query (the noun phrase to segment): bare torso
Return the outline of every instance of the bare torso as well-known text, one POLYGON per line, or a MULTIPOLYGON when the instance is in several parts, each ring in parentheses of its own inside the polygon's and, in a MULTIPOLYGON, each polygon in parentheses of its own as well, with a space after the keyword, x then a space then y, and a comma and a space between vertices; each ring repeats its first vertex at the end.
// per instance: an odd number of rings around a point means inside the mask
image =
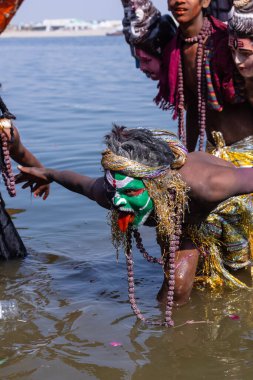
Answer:
POLYGON ((193 152, 188 155, 187 160, 183 167, 179 171, 182 178, 190 188, 189 194, 189 211, 186 215, 185 223, 197 224, 201 223, 207 216, 221 201, 212 202, 214 201, 209 200, 210 178, 217 174, 217 171, 220 170, 225 172, 227 168, 234 168, 234 164, 202 152, 193 152))

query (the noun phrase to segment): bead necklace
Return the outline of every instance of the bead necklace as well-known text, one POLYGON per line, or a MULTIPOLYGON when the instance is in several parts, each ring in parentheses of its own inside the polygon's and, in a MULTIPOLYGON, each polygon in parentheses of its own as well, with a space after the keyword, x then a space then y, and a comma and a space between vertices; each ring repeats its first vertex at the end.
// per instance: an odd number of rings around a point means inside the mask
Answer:
MULTIPOLYGON (((191 44, 197 42, 198 44, 196 56, 197 85, 198 107, 198 117, 199 137, 200 135, 199 144, 199 150, 203 150, 206 124, 206 85, 204 65, 206 58, 206 53, 204 44, 207 38, 211 33, 211 24, 208 18, 204 18, 203 26, 200 32, 197 36, 186 38, 181 37, 185 43, 191 44)), ((179 137, 186 145, 186 136, 184 124, 184 104, 185 100, 184 93, 183 67, 182 62, 182 56, 180 51, 180 57, 178 75, 178 85, 179 103, 178 107, 179 111, 179 118, 178 129, 179 137)))
MULTIPOLYGON (((161 246, 162 256, 161 258, 156 258, 148 254, 142 243, 142 239, 138 230, 129 228, 127 232, 126 247, 126 259, 128 275, 128 292, 130 305, 137 318, 148 324, 170 327, 174 327, 174 322, 172 319, 172 313, 175 284, 175 260, 176 252, 179 248, 180 244, 180 238, 182 231, 182 215, 177 211, 173 217, 173 222, 175 226, 174 233, 170 235, 168 241, 163 239, 160 237, 159 245, 161 246), (134 280, 134 273, 132 249, 132 238, 133 236, 136 242, 136 246, 140 251, 145 259, 149 262, 156 263, 163 265, 164 274, 167 279, 167 284, 168 286, 165 315, 165 319, 163 322, 147 320, 143 315, 137 305, 135 297, 134 280)), ((175 197, 172 193, 171 196, 175 202, 175 197)))
POLYGON ((16 195, 15 184, 14 174, 13 174, 8 146, 8 140, 6 134, 3 132, 1 132, 0 135, 1 146, 2 156, 1 168, 2 172, 2 176, 7 190, 10 196, 13 197, 16 195))

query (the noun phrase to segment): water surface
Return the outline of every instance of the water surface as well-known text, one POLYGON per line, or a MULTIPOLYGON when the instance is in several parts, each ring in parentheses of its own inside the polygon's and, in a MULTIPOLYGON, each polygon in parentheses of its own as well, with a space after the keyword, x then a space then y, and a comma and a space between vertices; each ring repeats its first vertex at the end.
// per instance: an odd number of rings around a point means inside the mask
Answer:
MULTIPOLYGON (((110 229, 106 222, 106 212, 85 198, 69 192, 53 183, 50 198, 45 202, 34 198, 26 191, 18 190, 18 197, 11 199, 2 191, 8 207, 23 211, 14 215, 14 221, 30 253, 24 261, 1 263, 0 270, 1 276, 0 287, 2 299, 15 299, 19 307, 19 319, 0 323, 1 337, 0 360, 1 379, 22 380, 91 379, 115 380, 122 379, 226 379, 252 379, 253 361, 252 357, 253 335, 252 313, 253 297, 251 292, 242 291, 228 292, 215 296, 207 292, 194 291, 190 304, 174 312, 176 328, 172 329, 146 326, 135 320, 128 303, 127 282, 124 255, 120 255, 118 264, 110 239, 110 229), (231 313, 240 316, 237 320, 229 319, 231 313), (117 347, 110 346, 112 340, 122 344, 117 347), (184 324, 188 320, 196 323, 184 324)), ((136 68, 122 37, 85 37, 87 38, 17 39, 0 40, 2 57, 0 64, 2 94, 11 111, 17 115, 16 124, 20 131, 23 143, 35 153, 46 166, 62 169, 68 169, 92 176, 101 175, 100 158, 104 136, 113 123, 134 127, 138 126, 176 129, 168 113, 157 109, 152 101, 157 91, 156 84, 147 80, 136 68)), ((161 268, 146 262, 135 252, 136 286, 139 306, 145 315, 160 319, 164 311, 154 299, 162 281, 161 268)), ((145 245, 151 254, 159 254, 152 231, 143 228, 142 232, 145 245)))

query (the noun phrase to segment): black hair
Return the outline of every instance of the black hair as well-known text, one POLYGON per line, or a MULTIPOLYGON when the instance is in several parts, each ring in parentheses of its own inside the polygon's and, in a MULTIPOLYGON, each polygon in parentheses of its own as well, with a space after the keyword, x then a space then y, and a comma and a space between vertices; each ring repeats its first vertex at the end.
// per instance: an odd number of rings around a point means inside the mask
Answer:
POLYGON ((174 155, 166 142, 163 140, 154 136, 151 130, 141 128, 129 129, 123 126, 113 125, 111 133, 105 136, 105 142, 107 146, 113 153, 130 159, 149 166, 159 166, 170 165, 174 160, 174 155))

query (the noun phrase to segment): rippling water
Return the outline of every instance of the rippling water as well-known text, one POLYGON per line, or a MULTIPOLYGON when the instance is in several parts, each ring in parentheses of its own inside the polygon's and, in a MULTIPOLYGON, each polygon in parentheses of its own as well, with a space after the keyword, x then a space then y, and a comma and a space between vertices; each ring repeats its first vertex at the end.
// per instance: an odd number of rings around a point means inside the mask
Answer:
MULTIPOLYGON (((19 190, 17 199, 9 199, 4 190, 7 206, 23 212, 15 214, 15 223, 30 253, 26 260, 2 263, 0 269, 1 276, 0 287, 2 299, 16 299, 19 309, 19 319, 12 321, 0 321, 1 342, 0 355, 0 379, 39 380, 47 376, 50 380, 87 379, 147 379, 251 379, 253 371, 252 349, 253 345, 252 293, 244 291, 229 292, 214 296, 207 292, 194 291, 190 304, 174 312, 176 328, 170 329, 146 326, 136 321, 128 304, 125 262, 122 254, 117 263, 110 239, 110 231, 106 221, 106 212, 88 200, 53 183, 50 198, 45 202, 32 198, 28 192, 19 190), (240 319, 230 320, 228 314, 236 314, 240 319), (122 344, 117 347, 110 346, 112 340, 122 344), (187 320, 196 322, 185 325, 187 320)), ((168 114, 156 108, 152 102, 156 92, 155 84, 146 80, 136 68, 122 37, 35 39, 0 39, 1 54, 0 69, 3 96, 11 111, 17 115, 17 123, 24 144, 34 152, 46 166, 61 169, 65 168, 93 176, 100 175, 100 153, 103 147, 103 137, 114 122, 125 125, 165 128, 174 127, 168 114)), ((145 315, 161 318, 163 311, 154 299, 162 279, 161 268, 145 263, 137 255, 135 260, 138 302, 145 315)), ((143 238, 148 250, 158 254, 153 233, 143 228, 143 238)))

